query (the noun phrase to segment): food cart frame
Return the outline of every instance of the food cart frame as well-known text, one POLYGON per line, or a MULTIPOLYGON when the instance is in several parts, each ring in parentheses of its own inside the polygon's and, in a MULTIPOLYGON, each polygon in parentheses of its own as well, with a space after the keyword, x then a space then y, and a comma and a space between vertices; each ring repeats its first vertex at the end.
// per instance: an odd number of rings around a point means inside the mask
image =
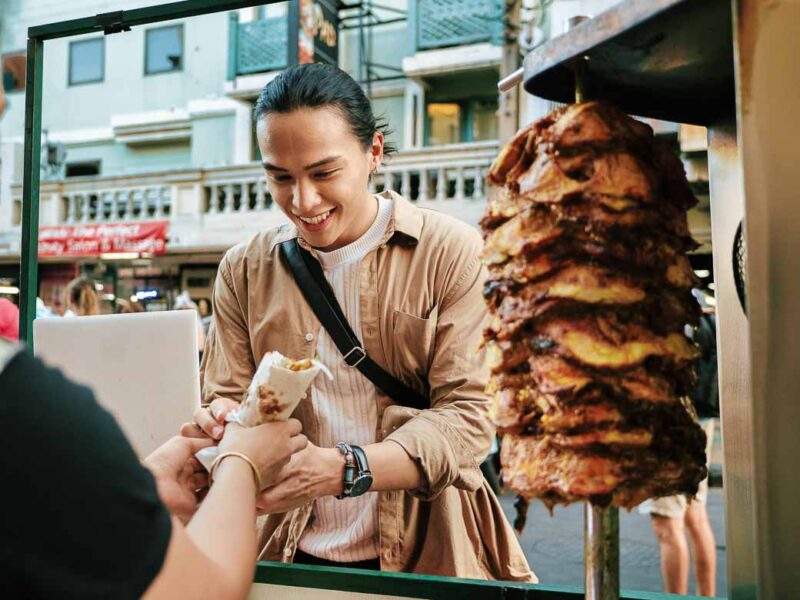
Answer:
MULTIPOLYGON (((800 275, 800 159, 800 120, 790 112, 800 106, 800 2, 793 0, 627 0, 532 51, 524 61, 525 90, 553 101, 570 102, 574 96, 576 64, 584 64, 591 97, 610 99, 634 115, 706 125, 709 129, 709 160, 715 276, 717 284, 720 381, 724 441, 729 594, 732 598, 783 597, 800 587, 796 544, 800 539, 800 514, 795 507, 800 485, 793 459, 800 454, 800 402, 795 399, 800 383, 800 275), (747 313, 737 298, 734 241, 741 220, 749 253, 739 266, 746 267, 747 313)), ((31 347, 37 291, 43 54, 45 41, 99 31, 112 35, 140 25, 273 3, 279 0, 187 0, 33 27, 28 31, 21 261, 20 336, 31 347)), ((254 583, 422 598, 580 598, 582 589, 268 563, 258 563, 254 583)), ((652 599, 664 595, 644 592, 623 592, 623 598, 652 599)))

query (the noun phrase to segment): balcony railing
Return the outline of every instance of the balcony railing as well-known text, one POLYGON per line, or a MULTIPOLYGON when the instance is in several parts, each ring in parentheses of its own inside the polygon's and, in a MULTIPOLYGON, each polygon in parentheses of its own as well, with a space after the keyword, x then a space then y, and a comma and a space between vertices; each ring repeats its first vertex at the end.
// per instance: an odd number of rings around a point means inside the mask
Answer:
MULTIPOLYGON (((80 223, 108 223, 128 220, 171 219, 179 246, 232 245, 248 234, 284 221, 283 214, 273 202, 266 185, 263 169, 258 162, 244 165, 121 176, 91 177, 41 182, 40 225, 54 225, 80 223)), ((393 157, 372 179, 372 191, 394 190, 420 206, 435 208, 475 225, 483 212, 485 204, 485 175, 498 150, 496 141, 447 146, 403 152, 393 157)), ((15 207, 12 226, 19 226, 22 186, 14 183, 12 190, 15 207)))
POLYGON ((417 35, 417 49, 424 50, 484 42, 490 42, 497 45, 502 44, 503 26, 503 0, 411 0, 416 2, 416 13, 415 24, 417 35))
MULTIPOLYGON (((498 149, 496 141, 469 144, 461 144, 401 153, 389 160, 372 179, 370 189, 378 192, 388 189, 399 193, 408 199, 426 206, 434 204, 445 211, 456 202, 467 200, 477 202, 482 210, 485 198, 484 177, 498 149)), ((253 212, 273 210, 273 202, 267 190, 262 167, 256 164, 235 168, 222 168, 205 171, 203 211, 209 215, 253 212)))
POLYGON ((238 13, 234 12, 231 16, 229 35, 229 79, 233 80, 237 76, 246 75, 282 69, 287 66, 288 50, 288 18, 284 16, 257 20, 250 22, 240 23, 238 19, 238 13))

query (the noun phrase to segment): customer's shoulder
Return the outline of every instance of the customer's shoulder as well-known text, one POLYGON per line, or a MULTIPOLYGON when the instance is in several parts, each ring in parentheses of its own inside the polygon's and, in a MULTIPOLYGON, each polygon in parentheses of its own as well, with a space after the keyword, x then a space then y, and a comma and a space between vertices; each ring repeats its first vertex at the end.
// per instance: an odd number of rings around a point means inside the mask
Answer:
POLYGON ((422 228, 419 240, 421 244, 438 246, 446 248, 457 248, 473 252, 479 253, 483 245, 482 236, 476 227, 462 220, 437 210, 425 208, 419 208, 422 219, 422 228))
POLYGON ((270 261, 275 246, 281 241, 292 237, 291 225, 287 224, 259 232, 232 247, 225 252, 222 263, 232 269, 250 262, 255 261, 261 263, 265 261, 270 261))

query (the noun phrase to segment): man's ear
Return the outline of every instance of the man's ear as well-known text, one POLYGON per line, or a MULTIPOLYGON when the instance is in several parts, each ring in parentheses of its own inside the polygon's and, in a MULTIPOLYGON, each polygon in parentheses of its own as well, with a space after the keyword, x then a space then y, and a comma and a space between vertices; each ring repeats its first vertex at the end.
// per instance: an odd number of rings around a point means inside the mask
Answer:
POLYGON ((376 171, 380 166, 383 159, 384 137, 383 132, 377 131, 373 134, 373 138, 370 150, 371 164, 370 162, 371 171, 376 171))

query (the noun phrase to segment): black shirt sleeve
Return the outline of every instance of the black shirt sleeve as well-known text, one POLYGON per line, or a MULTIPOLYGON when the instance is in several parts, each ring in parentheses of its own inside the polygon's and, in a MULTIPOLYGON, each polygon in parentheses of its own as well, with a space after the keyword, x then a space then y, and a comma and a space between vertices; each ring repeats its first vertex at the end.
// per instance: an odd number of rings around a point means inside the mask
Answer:
POLYGON ((60 372, 22 351, 0 372, 0 425, 2 429, 0 453, 0 570, 2 597, 47 598, 139 598, 156 576, 164 561, 171 532, 170 515, 158 498, 154 478, 140 463, 114 418, 97 404, 90 389, 68 381, 60 372))

